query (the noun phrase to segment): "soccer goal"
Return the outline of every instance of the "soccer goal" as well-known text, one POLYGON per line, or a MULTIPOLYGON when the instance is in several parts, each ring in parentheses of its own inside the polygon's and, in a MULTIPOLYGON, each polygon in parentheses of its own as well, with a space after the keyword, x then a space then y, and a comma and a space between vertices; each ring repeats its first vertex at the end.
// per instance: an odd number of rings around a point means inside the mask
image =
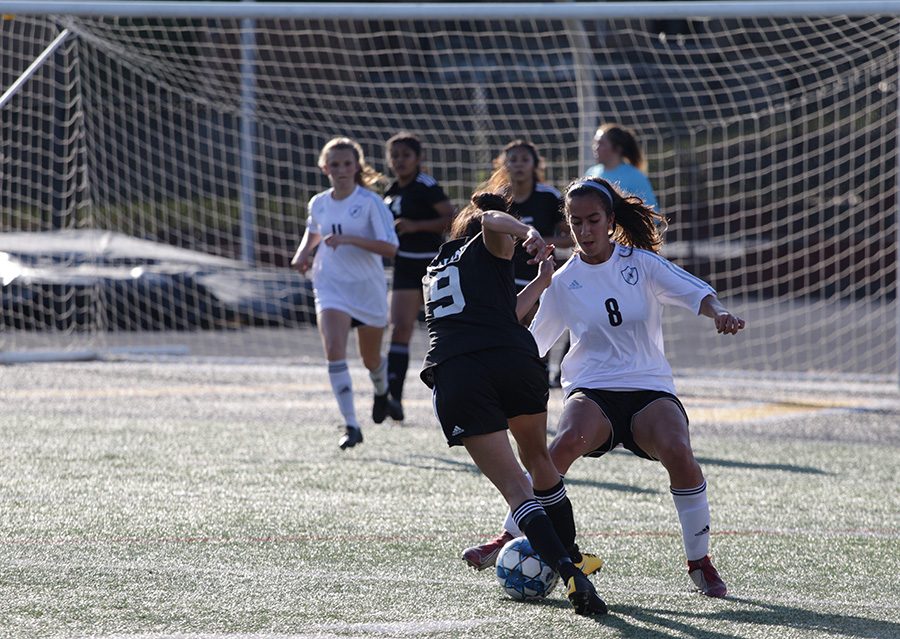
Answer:
POLYGON ((400 129, 417 133, 426 145, 425 165, 459 206, 491 169, 491 160, 508 140, 527 137, 538 146, 546 161, 546 181, 560 188, 592 164, 590 139, 599 122, 618 122, 635 130, 644 148, 661 210, 670 219, 665 255, 714 285, 728 305, 748 320, 749 329, 737 337, 718 337, 707 322, 673 310, 665 319, 669 356, 676 370, 711 369, 882 379, 898 377, 897 235, 899 2, 713 2, 500 4, 404 3, 0 2, 0 119, 0 284, 0 356, 8 360, 51 352, 88 353, 116 348, 149 348, 199 353, 272 356, 288 353, 297 329, 312 323, 311 285, 286 267, 303 231, 307 200, 328 185, 315 164, 322 143, 339 133, 359 140, 374 165, 385 171, 383 142, 400 129))

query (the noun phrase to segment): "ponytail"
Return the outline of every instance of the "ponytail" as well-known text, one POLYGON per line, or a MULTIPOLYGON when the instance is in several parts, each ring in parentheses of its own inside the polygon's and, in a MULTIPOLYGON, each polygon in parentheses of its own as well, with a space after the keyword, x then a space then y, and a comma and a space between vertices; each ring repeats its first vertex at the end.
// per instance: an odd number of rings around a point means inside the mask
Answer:
POLYGON ((510 205, 510 201, 506 196, 495 193, 481 191, 472 195, 470 203, 457 214, 452 223, 450 231, 450 238, 455 239, 466 237, 472 237, 481 231, 481 214, 485 211, 493 210, 508 212, 510 205))

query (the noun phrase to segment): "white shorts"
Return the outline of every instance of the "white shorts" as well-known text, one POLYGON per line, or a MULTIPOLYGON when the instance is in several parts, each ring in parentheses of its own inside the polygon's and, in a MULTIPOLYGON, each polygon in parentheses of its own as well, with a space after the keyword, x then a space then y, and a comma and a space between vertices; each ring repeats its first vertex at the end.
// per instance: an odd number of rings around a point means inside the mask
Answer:
POLYGON ((317 314, 326 309, 341 310, 365 325, 377 327, 385 327, 388 323, 387 285, 385 278, 381 278, 376 282, 366 280, 349 282, 339 282, 327 280, 321 276, 314 279, 315 308, 317 314))

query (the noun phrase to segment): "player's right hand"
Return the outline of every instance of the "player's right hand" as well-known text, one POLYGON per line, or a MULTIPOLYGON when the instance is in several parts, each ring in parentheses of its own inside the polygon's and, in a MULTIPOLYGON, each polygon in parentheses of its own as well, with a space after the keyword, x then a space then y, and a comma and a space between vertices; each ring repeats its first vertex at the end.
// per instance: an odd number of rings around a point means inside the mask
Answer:
POLYGON ((554 245, 550 244, 548 246, 549 250, 545 256, 538 263, 538 273, 537 277, 545 286, 549 286, 553 273, 555 272, 554 245))
POLYGON ((292 260, 290 264, 291 268, 297 271, 301 274, 305 274, 309 269, 311 267, 311 263, 308 257, 304 256, 295 256, 292 260))

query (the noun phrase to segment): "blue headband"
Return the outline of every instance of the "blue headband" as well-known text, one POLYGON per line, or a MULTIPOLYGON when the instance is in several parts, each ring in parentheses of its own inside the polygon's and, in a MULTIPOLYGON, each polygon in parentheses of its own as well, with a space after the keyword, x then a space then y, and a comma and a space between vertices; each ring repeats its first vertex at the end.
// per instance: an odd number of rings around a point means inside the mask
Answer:
POLYGON ((588 179, 584 179, 576 182, 569 188, 569 192, 582 187, 587 187, 598 191, 604 195, 608 201, 610 210, 614 210, 614 199, 612 194, 609 189, 595 181, 588 179))

